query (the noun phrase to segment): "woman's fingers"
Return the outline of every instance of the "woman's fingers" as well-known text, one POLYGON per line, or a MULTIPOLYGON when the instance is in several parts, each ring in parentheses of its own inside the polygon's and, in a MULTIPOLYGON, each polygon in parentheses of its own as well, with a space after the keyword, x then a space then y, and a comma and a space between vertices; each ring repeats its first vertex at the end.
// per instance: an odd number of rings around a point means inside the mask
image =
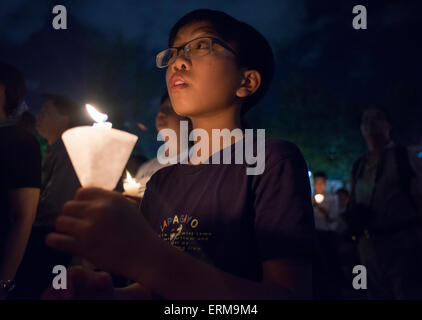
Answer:
POLYGON ((46 238, 46 245, 47 245, 55 249, 67 252, 76 255, 81 255, 77 241, 74 237, 67 235, 54 232, 49 234, 48 234, 46 238))
POLYGON ((113 193, 113 192, 105 190, 105 189, 91 187, 87 188, 81 188, 76 191, 74 199, 80 201, 86 201, 93 200, 106 197, 113 193))
POLYGON ((56 232, 70 235, 75 236, 79 235, 82 231, 83 232, 86 227, 87 223, 83 220, 70 216, 62 215, 57 218, 56 223, 56 232))
POLYGON ((63 206, 62 212, 61 216, 71 216, 75 218, 84 218, 86 209, 91 205, 92 205, 92 201, 82 201, 70 200, 72 201, 67 201, 63 206))

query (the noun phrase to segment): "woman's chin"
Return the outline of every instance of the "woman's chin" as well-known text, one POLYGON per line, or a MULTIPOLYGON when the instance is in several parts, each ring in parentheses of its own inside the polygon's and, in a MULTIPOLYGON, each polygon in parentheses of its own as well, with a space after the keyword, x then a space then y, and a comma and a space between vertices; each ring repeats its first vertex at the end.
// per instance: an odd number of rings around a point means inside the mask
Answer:
POLYGON ((182 107, 177 107, 179 108, 174 107, 174 112, 175 110, 176 114, 182 117, 189 117, 197 113, 197 109, 196 111, 194 108, 186 106, 180 106, 182 107))

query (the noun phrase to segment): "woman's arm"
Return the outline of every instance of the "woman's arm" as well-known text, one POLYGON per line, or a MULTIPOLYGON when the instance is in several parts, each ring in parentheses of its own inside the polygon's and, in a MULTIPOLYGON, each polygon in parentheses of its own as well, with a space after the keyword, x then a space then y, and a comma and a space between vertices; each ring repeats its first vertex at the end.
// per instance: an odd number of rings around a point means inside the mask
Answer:
POLYGON ((310 262, 300 262, 289 259, 264 262, 264 282, 251 281, 230 274, 207 264, 172 246, 157 236, 143 217, 137 211, 136 207, 118 193, 92 188, 78 189, 75 200, 65 204, 62 215, 57 219, 56 232, 47 236, 47 244, 53 247, 85 258, 101 269, 122 275, 143 285, 167 299, 279 299, 307 297, 309 288, 300 282, 310 278, 310 262), (114 237, 109 237, 111 231, 114 237))
POLYGON ((218 269, 195 258, 186 253, 176 249, 160 239, 157 239, 154 245, 150 245, 150 249, 160 254, 151 254, 149 261, 141 261, 140 255, 134 254, 135 263, 130 273, 134 272, 132 278, 148 287, 168 299, 267 299, 310 299, 312 295, 312 270, 310 261, 283 258, 267 260, 263 264, 263 282, 257 282, 238 277, 218 269))
POLYGON ((30 234, 36 211, 39 197, 40 190, 37 188, 17 188, 9 191, 9 197, 10 209, 9 213, 10 219, 10 227, 7 235, 5 239, 4 253, 0 260, 0 279, 5 280, 12 280, 14 277, 23 257, 30 234))

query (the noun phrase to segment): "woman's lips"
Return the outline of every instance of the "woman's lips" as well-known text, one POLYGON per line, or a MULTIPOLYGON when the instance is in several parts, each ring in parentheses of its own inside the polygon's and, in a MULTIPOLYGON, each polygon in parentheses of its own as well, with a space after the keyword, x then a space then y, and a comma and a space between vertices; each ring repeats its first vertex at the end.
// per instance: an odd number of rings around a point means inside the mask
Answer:
POLYGON ((178 89, 182 89, 187 87, 188 85, 184 79, 183 77, 179 76, 173 76, 171 80, 171 89, 173 90, 178 89))
POLYGON ((171 89, 173 90, 177 90, 185 88, 188 86, 186 83, 182 83, 184 84, 172 85, 171 89))

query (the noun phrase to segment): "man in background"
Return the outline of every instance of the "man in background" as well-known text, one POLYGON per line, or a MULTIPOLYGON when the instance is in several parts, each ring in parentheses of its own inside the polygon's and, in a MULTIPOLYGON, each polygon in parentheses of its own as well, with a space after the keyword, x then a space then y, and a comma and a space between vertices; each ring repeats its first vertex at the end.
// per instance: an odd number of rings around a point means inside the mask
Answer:
POLYGON ((358 241, 358 247, 361 263, 367 268, 368 282, 368 298, 373 299, 422 299, 422 260, 421 227, 415 203, 411 193, 411 181, 414 174, 411 165, 407 148, 394 143, 390 136, 392 125, 391 119, 385 110, 377 108, 369 108, 364 111, 361 124, 361 132, 368 146, 368 152, 356 161, 353 167, 351 177, 351 195, 347 215, 349 233, 355 235, 358 241))
POLYGON ((44 94, 42 107, 37 118, 37 130, 49 143, 43 160, 40 198, 36 216, 27 252, 18 275, 17 279, 21 284, 16 297, 20 299, 38 299, 43 291, 51 284, 53 266, 58 265, 67 266, 71 260, 70 256, 45 246, 45 236, 54 229, 56 219, 60 214, 64 203, 73 199, 75 192, 80 186, 79 182, 61 138, 62 133, 68 129, 78 124, 80 107, 66 96, 57 94, 44 94))
MULTIPOLYGON (((187 150, 180 150, 179 141, 180 125, 180 121, 189 121, 189 126, 191 129, 191 124, 188 118, 179 116, 173 109, 167 90, 161 98, 160 105, 158 113, 156 117, 156 128, 158 132, 163 129, 170 129, 174 130, 177 136, 177 144, 178 155, 187 150)), ((135 179, 145 185, 154 173, 160 169, 167 166, 172 164, 162 164, 158 161, 157 156, 141 165, 138 170, 135 179)), ((173 143, 169 141, 168 143, 173 143)))
POLYGON ((41 156, 39 145, 35 137, 18 126, 14 119, 18 109, 23 100, 25 93, 25 84, 23 76, 19 70, 8 64, 0 62, 0 300, 5 299, 10 295, 15 285, 15 275, 24 255, 34 219, 39 197, 40 189, 41 156))
POLYGON ((320 171, 313 174, 313 181, 314 193, 312 201, 314 212, 315 225, 317 237, 320 245, 321 254, 320 271, 323 278, 321 285, 321 298, 326 299, 338 299, 340 296, 340 284, 342 280, 340 265, 337 249, 338 238, 335 230, 337 225, 338 211, 338 205, 336 196, 327 191, 327 176, 325 172, 320 171))

